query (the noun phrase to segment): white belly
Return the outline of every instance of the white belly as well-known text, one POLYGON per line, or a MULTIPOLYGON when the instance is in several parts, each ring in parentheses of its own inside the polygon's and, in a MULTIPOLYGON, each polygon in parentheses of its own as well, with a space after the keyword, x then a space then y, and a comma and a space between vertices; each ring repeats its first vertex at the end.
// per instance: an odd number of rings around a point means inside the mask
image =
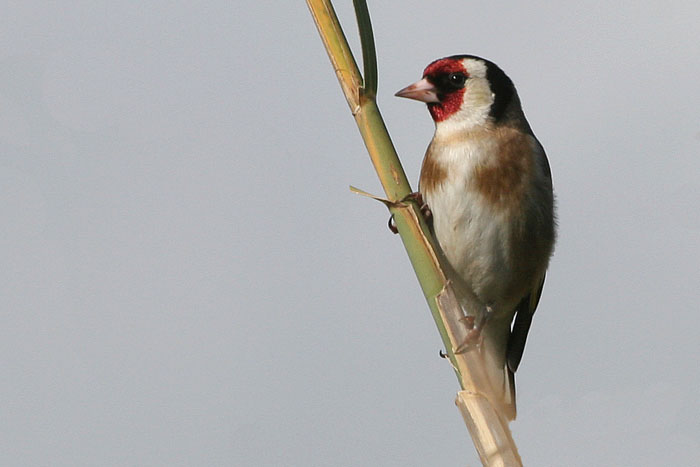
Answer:
POLYGON ((497 212, 477 194, 464 188, 469 185, 467 180, 459 180, 463 183, 446 183, 432 193, 426 194, 426 201, 430 207, 433 215, 433 225, 436 238, 451 266, 464 282, 486 303, 498 309, 514 307, 518 299, 504 296, 513 278, 510 270, 507 266, 507 259, 510 254, 510 227, 504 212, 497 212))
POLYGON ((447 175, 442 183, 423 193, 426 202, 432 211, 434 232, 446 257, 457 274, 484 303, 498 310, 512 310, 522 296, 514 296, 515 280, 510 261, 517 245, 512 245, 513 222, 508 209, 488 201, 477 189, 474 178, 474 169, 481 165, 490 163, 498 149, 494 147, 491 139, 485 138, 444 146, 433 144, 431 157, 443 167, 447 175))

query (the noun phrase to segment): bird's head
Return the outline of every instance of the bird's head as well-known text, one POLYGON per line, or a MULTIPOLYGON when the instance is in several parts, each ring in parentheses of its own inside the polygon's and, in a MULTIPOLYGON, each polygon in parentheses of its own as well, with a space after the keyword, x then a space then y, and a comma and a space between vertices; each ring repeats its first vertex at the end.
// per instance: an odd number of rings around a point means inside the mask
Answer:
POLYGON ((421 80, 399 91, 394 95, 425 102, 438 129, 445 127, 464 129, 471 129, 490 123, 497 124, 511 117, 518 117, 518 113, 522 113, 515 88, 509 77, 495 64, 482 58, 470 55, 456 55, 434 61, 426 67, 421 80))

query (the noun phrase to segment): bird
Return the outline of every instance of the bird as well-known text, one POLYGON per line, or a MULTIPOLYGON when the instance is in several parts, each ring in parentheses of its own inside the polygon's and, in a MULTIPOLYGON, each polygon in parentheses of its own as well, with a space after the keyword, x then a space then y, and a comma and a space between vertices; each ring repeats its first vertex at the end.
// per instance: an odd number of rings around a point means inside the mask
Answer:
POLYGON ((432 217, 432 232, 447 263, 447 272, 456 289, 477 297, 480 309, 479 348, 484 357, 492 398, 500 405, 503 414, 511 421, 516 417, 514 374, 520 363, 533 316, 539 302, 549 261, 553 253, 556 235, 555 203, 550 166, 543 147, 535 136, 526 118, 513 82, 495 63, 474 55, 454 55, 433 61, 425 69, 421 80, 398 91, 396 96, 424 102, 435 124, 435 131, 422 162, 418 190, 432 217))

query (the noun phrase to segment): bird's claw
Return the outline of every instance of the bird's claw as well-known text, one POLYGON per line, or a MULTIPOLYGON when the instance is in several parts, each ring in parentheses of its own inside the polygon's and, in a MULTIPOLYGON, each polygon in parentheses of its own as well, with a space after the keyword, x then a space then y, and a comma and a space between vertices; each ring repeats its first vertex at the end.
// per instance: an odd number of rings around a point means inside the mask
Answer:
POLYGON ((393 214, 391 214, 387 224, 390 231, 394 234, 398 234, 398 229, 395 223, 393 214))
MULTIPOLYGON (((429 206, 424 202, 423 198, 422 193, 418 192, 412 192, 405 196, 400 202, 415 202, 419 207, 421 213, 430 227, 432 228, 432 213, 429 206)), ((393 215, 391 215, 388 222, 388 227, 392 233, 397 234, 398 230, 395 224, 393 215)))
POLYGON ((468 330, 466 337, 462 343, 454 350, 454 354, 461 354, 479 347, 483 340, 482 331, 485 326, 493 315, 493 311, 488 305, 480 309, 476 316, 465 316, 459 320, 464 323, 468 330))
MULTIPOLYGON (((432 226, 432 213, 428 205, 424 202, 422 194, 419 192, 412 192, 404 197, 401 201, 402 202, 408 201, 417 203, 419 207, 421 213, 424 217, 428 224, 432 226)), ((397 234, 398 230, 395 223, 393 213, 388 220, 388 228, 392 233, 397 234)))
POLYGON ((421 213, 429 224, 433 223, 432 222, 432 213, 429 206, 424 202, 423 196, 421 192, 412 192, 404 197, 402 201, 411 201, 415 202, 419 206, 421 213))

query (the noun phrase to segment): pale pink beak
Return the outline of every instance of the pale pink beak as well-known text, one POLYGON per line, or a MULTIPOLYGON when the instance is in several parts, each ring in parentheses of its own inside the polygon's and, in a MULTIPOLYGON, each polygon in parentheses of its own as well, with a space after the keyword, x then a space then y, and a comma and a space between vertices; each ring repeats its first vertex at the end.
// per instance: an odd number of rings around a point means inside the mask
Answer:
POLYGON ((425 78, 402 89, 395 94, 395 96, 413 99, 427 103, 438 103, 440 102, 437 95, 437 88, 425 78))

